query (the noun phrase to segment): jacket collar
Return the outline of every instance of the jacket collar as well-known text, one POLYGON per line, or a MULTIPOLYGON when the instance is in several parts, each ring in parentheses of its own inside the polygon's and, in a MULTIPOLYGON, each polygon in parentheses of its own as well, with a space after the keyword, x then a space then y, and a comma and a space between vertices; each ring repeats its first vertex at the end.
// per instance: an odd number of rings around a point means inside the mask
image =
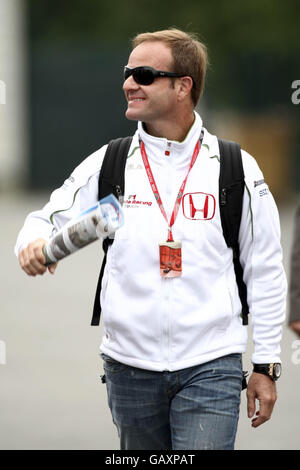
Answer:
POLYGON ((158 163, 162 162, 166 157, 170 161, 176 163, 176 165, 184 165, 190 161, 191 155, 197 142, 200 137, 202 126, 202 120, 199 114, 194 110, 195 120, 183 142, 173 141, 169 141, 168 139, 160 137, 155 137, 147 133, 144 128, 143 123, 139 120, 137 132, 139 139, 144 142, 149 160, 152 160, 158 163), (169 150, 170 156, 164 153, 169 150))

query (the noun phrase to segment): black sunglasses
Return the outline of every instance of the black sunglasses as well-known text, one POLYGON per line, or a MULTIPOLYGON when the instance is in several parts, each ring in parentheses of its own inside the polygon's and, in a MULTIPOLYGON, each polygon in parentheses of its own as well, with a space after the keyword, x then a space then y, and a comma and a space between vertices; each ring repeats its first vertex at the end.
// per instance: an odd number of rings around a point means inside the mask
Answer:
POLYGON ((160 71, 148 66, 143 66, 132 68, 125 66, 124 69, 124 80, 126 80, 132 75, 135 82, 141 85, 151 85, 157 77, 181 77, 185 76, 185 75, 172 72, 160 71))

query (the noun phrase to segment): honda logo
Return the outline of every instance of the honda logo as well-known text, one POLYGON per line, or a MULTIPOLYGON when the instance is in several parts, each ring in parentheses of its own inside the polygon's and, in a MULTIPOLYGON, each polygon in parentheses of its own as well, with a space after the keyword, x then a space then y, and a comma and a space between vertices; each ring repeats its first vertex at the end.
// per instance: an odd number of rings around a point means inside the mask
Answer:
POLYGON ((213 195, 200 192, 195 193, 188 193, 183 196, 182 206, 183 208, 183 213, 186 218, 193 220, 209 220, 213 218, 215 213, 215 205, 216 207, 215 199, 213 195))

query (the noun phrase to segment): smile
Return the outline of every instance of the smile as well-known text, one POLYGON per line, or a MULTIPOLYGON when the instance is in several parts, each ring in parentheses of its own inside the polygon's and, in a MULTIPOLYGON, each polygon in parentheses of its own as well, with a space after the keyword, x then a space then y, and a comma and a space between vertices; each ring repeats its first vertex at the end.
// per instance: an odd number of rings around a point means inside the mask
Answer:
POLYGON ((134 102, 144 101, 144 99, 142 98, 129 98, 129 103, 134 102))

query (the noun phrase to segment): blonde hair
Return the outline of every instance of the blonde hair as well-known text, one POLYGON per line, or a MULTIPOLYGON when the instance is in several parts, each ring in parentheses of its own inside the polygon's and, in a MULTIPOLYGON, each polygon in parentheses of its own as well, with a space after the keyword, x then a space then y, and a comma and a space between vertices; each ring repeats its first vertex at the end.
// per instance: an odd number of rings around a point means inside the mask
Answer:
POLYGON ((146 41, 159 41, 164 43, 171 49, 173 61, 174 72, 188 76, 190 76, 193 80, 193 87, 191 91, 191 96, 194 106, 196 106, 203 91, 207 66, 208 65, 207 48, 203 43, 199 41, 195 33, 187 33, 181 30, 174 28, 168 28, 170 29, 153 32, 142 33, 135 36, 132 41, 132 47, 134 48, 146 41))

